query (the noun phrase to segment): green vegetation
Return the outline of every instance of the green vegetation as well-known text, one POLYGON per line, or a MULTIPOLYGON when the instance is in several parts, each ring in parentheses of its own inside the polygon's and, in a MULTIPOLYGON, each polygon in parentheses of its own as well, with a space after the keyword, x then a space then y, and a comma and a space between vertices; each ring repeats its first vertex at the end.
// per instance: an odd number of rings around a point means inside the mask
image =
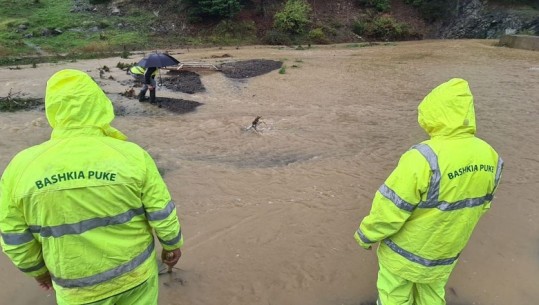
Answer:
POLYGON ((292 38, 286 33, 273 29, 268 31, 263 39, 264 44, 275 45, 289 45, 293 44, 292 38))
POLYGON ((537 33, 534 31, 530 29, 531 30, 520 31, 516 34, 522 35, 526 35, 535 36, 533 35, 539 34, 539 33, 537 33))
POLYGON ((325 32, 322 28, 317 28, 311 29, 311 21, 310 17, 312 8, 306 0, 287 0, 283 8, 275 14, 274 19, 273 28, 267 31, 262 40, 264 43, 272 45, 288 45, 306 43, 329 43, 329 39, 327 39, 325 32))
MULTIPOLYGON (((351 42, 351 31, 369 41, 391 41, 422 37, 407 24, 398 21, 391 16, 391 0, 352 0, 361 7, 355 17, 357 21, 350 25, 348 17, 312 14, 313 9, 307 0, 167 0, 151 1, 133 0, 123 1, 101 0, 0 0, 0 6, 6 9, 0 10, 0 65, 36 65, 40 63, 117 56, 128 59, 133 50, 177 48, 183 46, 223 46, 253 44, 285 45, 290 46, 298 45, 297 50, 305 49, 301 45, 324 44, 336 42, 351 42), (118 5, 121 10, 112 12, 113 5, 118 5)), ((434 21, 450 17, 456 13, 463 0, 404 0, 420 12, 425 20, 434 21)), ((531 7, 539 5, 537 0, 490 0, 489 2, 510 7, 512 11, 533 20, 538 12, 531 7)))
POLYGON ((308 34, 309 41, 316 44, 328 44, 329 42, 329 40, 326 35, 323 29, 321 28, 314 28, 316 29, 312 29, 308 34))
POLYGON ((288 0, 285 5, 282 11, 275 14, 274 20, 274 27, 279 31, 290 34, 294 35, 303 34, 307 29, 310 22, 310 14, 312 10, 311 6, 304 0, 288 0))
POLYGON ((136 47, 140 41, 148 42, 148 32, 134 30, 130 31, 117 25, 128 25, 133 24, 138 26, 132 28, 143 29, 153 21, 156 17, 149 12, 142 11, 122 17, 116 16, 104 16, 93 11, 70 12, 74 2, 65 0, 31 1, 0 0, 0 7, 9 8, 0 11, 0 54, 2 58, 1 62, 10 61, 4 57, 27 55, 43 55, 56 57, 70 53, 90 52, 95 53, 111 53, 123 50, 127 47, 136 47))
POLYGON ((399 40, 407 38, 414 35, 410 28, 407 24, 396 21, 393 17, 386 15, 381 15, 365 20, 358 20, 354 23, 353 30, 357 35, 384 40, 399 40))
POLYGON ((242 22, 229 20, 222 20, 211 30, 210 35, 206 38, 214 44, 219 45, 235 45, 247 43, 256 43, 256 27, 253 21, 246 21, 242 22))
POLYGON ((388 12, 391 8, 391 1, 389 0, 355 0, 360 4, 369 7, 375 8, 377 11, 382 12, 388 12))
POLYGON ((184 0, 180 2, 183 2, 186 6, 186 10, 192 21, 196 22, 200 22, 208 18, 212 18, 217 20, 226 19, 231 19, 239 13, 242 8, 242 6, 239 0, 184 0))

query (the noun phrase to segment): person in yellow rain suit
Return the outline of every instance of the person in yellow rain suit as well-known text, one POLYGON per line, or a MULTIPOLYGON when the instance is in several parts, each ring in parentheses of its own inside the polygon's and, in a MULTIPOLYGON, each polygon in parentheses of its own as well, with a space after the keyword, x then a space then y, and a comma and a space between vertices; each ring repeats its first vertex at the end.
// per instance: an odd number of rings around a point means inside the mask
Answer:
POLYGON ((53 130, 50 140, 22 151, 16 155, 6 168, 0 182, 0 225, 2 249, 19 270, 36 279, 44 289, 54 288, 58 304, 131 305, 157 305, 158 287, 154 231, 162 247, 162 258, 167 265, 174 266, 180 257, 183 238, 174 202, 151 156, 139 146, 126 140, 126 136, 110 125, 114 117, 112 103, 90 76, 80 71, 67 69, 57 72, 48 80, 45 99, 46 116, 53 130))
POLYGON ((475 136, 476 126, 473 98, 467 82, 462 79, 454 78, 433 89, 418 106, 418 122, 431 138, 414 146, 402 155, 395 169, 375 194, 369 215, 364 218, 355 234, 355 239, 362 248, 369 249, 375 242, 380 242, 377 252, 379 267, 377 284, 378 296, 377 305, 445 305, 445 286, 461 252, 467 243, 479 219, 490 207, 502 173, 503 161, 489 144, 475 136))
POLYGON ((157 84, 155 78, 158 73, 158 69, 155 67, 146 68, 136 65, 129 68, 128 74, 132 75, 134 79, 142 83, 144 85, 138 95, 139 103, 147 100, 145 95, 149 88, 150 92, 150 102, 155 104, 155 92, 157 84))

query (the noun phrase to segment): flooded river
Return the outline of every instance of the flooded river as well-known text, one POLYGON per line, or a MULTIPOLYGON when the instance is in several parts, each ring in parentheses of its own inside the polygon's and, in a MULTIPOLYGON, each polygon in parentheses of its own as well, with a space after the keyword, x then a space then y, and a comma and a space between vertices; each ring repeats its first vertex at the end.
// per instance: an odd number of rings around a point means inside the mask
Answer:
MULTIPOLYGON (((104 59, 23 67, 19 70, 0 69, 0 97, 15 91, 30 97, 44 97, 45 81, 56 71, 66 68, 82 69, 94 76, 122 114, 112 123, 134 142, 147 149, 156 160, 176 202, 185 237, 183 256, 173 273, 160 276, 160 305, 294 305, 355 305, 376 300, 377 259, 374 251, 363 251, 355 242, 353 234, 362 218, 368 213, 374 193, 397 163, 399 156, 411 146, 427 138, 417 123, 417 105, 432 88, 454 76, 468 80, 475 98, 478 136, 487 140, 505 160, 504 175, 492 208, 480 222, 448 283, 447 298, 449 305, 534 305, 539 303, 539 187, 539 52, 496 47, 493 41, 471 40, 409 42, 362 47, 358 44, 317 47, 302 49, 256 46, 252 47, 174 50, 175 57, 182 61, 217 63, 262 59, 282 62, 282 68, 258 76, 239 79, 231 78, 218 71, 198 70, 205 91, 190 94, 159 87, 157 97, 180 99, 201 103, 194 110, 179 115, 161 107, 121 96, 129 87, 130 77, 116 67, 117 62, 134 62, 142 57, 104 59), (258 132, 245 130, 258 115, 262 117, 258 132), (103 78, 99 77, 99 68, 105 65, 112 68, 103 78)), ((0 113, 0 171, 4 168, 17 151, 49 139, 50 129, 41 109, 14 113, 0 113)), ((41 291, 33 280, 20 273, 4 255, 0 255, 1 304, 22 305, 55 304, 54 296, 41 291)))

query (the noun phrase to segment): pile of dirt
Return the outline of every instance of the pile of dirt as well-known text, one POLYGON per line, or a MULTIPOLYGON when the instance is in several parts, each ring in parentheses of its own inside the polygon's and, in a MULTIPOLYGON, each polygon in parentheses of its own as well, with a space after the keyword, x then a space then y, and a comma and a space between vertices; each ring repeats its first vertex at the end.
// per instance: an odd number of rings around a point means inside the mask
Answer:
POLYGON ((170 71, 167 73, 167 77, 163 77, 162 81, 162 85, 171 90, 185 93, 189 94, 193 94, 199 92, 203 92, 206 90, 200 79, 200 75, 194 72, 190 71, 170 71))
MULTIPOLYGON (((280 61, 257 59, 251 60, 224 63, 219 66, 219 70, 227 77, 237 79, 249 78, 265 74, 281 68, 283 63, 280 61)), ((192 94, 206 91, 198 73, 186 70, 179 70, 177 71, 168 71, 166 77, 162 78, 161 82, 164 87, 173 91, 177 91, 189 94, 192 94)))
POLYGON ((253 77, 265 74, 270 72, 281 68, 283 63, 280 61, 269 60, 255 59, 256 60, 251 60, 234 62, 224 63, 220 65, 220 69, 224 75, 230 78, 236 78, 236 79, 253 77))
POLYGON ((203 103, 188 100, 163 97, 158 97, 156 104, 159 108, 163 108, 167 110, 176 114, 182 114, 190 112, 195 111, 198 106, 203 105, 203 103))

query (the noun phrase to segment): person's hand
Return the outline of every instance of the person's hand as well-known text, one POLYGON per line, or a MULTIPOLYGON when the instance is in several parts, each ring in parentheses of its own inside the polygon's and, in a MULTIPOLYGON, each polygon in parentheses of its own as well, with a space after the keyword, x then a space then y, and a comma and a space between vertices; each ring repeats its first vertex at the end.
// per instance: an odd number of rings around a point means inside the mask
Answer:
POLYGON ((155 87, 152 85, 147 85, 148 89, 150 90, 154 90, 155 87))
POLYGON ((49 272, 46 272, 45 274, 35 277, 35 279, 43 290, 48 291, 52 289, 53 287, 51 277, 49 272))
POLYGON ((164 249, 162 250, 161 257, 162 261, 171 268, 176 265, 180 258, 182 254, 180 248, 174 250, 168 251, 164 249))

